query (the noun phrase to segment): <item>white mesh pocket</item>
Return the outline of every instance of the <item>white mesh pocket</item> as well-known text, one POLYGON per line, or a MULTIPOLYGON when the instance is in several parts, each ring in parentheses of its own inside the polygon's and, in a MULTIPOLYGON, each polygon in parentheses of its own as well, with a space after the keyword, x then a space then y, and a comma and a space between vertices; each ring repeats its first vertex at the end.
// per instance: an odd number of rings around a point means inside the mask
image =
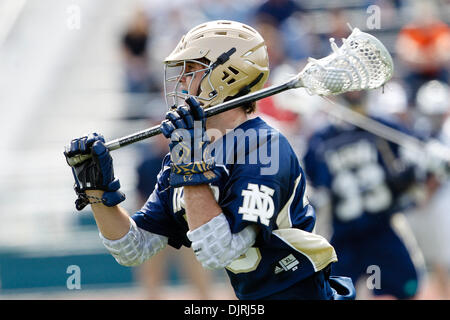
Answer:
POLYGON ((388 81, 392 77, 393 69, 393 62, 389 53, 381 42, 374 37, 355 28, 352 33, 347 39, 343 39, 343 44, 339 49, 334 42, 334 39, 330 39, 333 53, 327 57, 317 60, 310 58, 308 63, 300 75, 300 80, 305 88, 306 88, 313 94, 323 95, 338 94, 349 91, 378 88, 388 81))

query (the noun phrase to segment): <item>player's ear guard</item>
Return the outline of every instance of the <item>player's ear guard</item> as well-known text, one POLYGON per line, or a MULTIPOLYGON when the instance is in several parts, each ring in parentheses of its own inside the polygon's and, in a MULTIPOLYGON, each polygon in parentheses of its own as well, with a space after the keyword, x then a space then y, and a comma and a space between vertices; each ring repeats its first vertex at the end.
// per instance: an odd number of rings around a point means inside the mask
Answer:
POLYGON ((356 296, 356 291, 352 281, 351 278, 347 277, 339 276, 330 276, 329 281, 331 287, 333 291, 333 299, 336 300, 355 300, 356 296))

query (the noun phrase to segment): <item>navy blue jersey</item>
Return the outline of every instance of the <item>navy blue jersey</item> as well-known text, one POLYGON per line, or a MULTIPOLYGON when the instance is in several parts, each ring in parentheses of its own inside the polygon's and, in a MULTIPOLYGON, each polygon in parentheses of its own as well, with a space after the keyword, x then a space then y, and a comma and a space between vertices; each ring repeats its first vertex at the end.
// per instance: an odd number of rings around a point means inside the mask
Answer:
MULTIPOLYGON (((226 270, 238 299, 259 299, 283 290, 321 270, 337 259, 334 249, 324 238, 314 233, 315 219, 314 208, 305 201, 305 177, 294 152, 286 138, 258 117, 247 121, 228 133, 213 144, 216 161, 221 171, 221 179, 210 186, 229 223, 232 233, 238 233, 250 224, 257 224, 260 230, 255 243, 248 251, 227 266, 226 270)), ((191 245, 186 235, 188 228, 185 216, 183 197, 183 188, 172 188, 169 184, 170 168, 171 160, 168 154, 164 160, 158 179, 157 187, 141 210, 132 216, 138 226, 153 233, 167 236, 169 245, 178 248, 191 245)))
MULTIPOLYGON (((414 168, 411 164, 405 164, 399 155, 399 147, 371 133, 356 127, 350 126, 329 125, 316 133, 311 137, 304 157, 304 168, 310 182, 315 188, 325 188, 328 192, 331 199, 334 237, 343 238, 362 236, 387 224, 391 215, 403 209, 407 202, 400 201, 402 195, 416 179, 414 168)), ((406 132, 404 128, 380 119, 376 119, 384 124, 401 131, 406 132)))

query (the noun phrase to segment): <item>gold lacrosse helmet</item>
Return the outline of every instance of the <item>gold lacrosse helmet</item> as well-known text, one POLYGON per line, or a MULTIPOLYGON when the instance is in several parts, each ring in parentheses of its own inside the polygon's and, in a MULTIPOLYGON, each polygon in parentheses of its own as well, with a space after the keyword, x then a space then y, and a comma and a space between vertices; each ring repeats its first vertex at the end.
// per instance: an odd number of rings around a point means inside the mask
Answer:
POLYGON ((171 54, 165 58, 165 80, 164 87, 167 106, 172 107, 182 104, 187 97, 193 96, 206 108, 236 97, 261 89, 269 76, 269 65, 267 49, 263 38, 254 28, 239 22, 224 20, 218 20, 203 23, 195 27, 185 34, 171 54), (190 90, 193 78, 201 74, 200 91, 194 93, 190 90), (186 62, 198 63, 203 66, 200 70, 189 72, 186 68, 186 62), (191 76, 191 81, 182 88, 181 78, 191 76))

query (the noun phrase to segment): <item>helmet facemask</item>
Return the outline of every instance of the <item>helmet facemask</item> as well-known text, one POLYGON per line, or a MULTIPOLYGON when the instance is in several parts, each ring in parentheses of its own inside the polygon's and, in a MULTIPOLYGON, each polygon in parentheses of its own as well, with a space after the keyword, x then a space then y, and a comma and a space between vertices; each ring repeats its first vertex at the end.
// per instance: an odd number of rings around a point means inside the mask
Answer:
POLYGON ((166 103, 169 109, 184 104, 184 101, 189 97, 193 97, 197 99, 201 105, 209 101, 215 98, 217 94, 210 94, 208 98, 200 97, 203 81, 207 82, 211 88, 211 92, 217 92, 211 82, 211 64, 197 60, 185 60, 183 61, 173 62, 165 64, 165 76, 164 87, 166 103), (188 71, 188 63, 200 65, 200 68, 193 71, 188 71), (200 76, 198 87, 195 92, 193 92, 194 88, 192 87, 194 83, 200 76), (182 79, 188 77, 190 77, 189 83, 183 84, 182 79))

